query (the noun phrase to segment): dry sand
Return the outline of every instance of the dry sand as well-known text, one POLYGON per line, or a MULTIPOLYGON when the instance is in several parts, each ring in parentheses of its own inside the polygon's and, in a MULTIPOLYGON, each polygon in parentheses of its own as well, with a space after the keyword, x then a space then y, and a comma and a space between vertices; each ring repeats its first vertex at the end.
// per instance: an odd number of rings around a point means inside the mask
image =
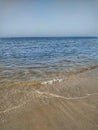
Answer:
POLYGON ((41 84, 35 85, 29 82, 30 83, 16 82, 10 82, 6 81, 0 84, 0 130, 98 130, 98 69, 93 69, 95 70, 90 70, 79 74, 75 74, 67 76, 65 78, 62 82, 56 81, 55 80, 53 84, 41 84))

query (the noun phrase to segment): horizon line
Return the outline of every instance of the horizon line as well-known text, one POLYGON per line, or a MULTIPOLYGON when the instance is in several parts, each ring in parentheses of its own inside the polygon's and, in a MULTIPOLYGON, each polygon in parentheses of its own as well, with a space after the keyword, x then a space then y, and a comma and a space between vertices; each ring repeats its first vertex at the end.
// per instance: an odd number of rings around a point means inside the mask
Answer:
POLYGON ((14 36, 12 37, 0 37, 0 39, 1 39, 10 38, 8 39, 13 38, 98 38, 98 36, 14 36))

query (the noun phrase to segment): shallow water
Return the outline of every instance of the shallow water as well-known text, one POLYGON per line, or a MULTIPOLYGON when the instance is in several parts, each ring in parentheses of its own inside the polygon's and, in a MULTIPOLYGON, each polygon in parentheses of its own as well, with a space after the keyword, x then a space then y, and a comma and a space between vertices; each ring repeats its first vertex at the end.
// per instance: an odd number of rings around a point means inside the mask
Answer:
POLYGON ((3 38, 5 39, 0 39, 0 80, 10 79, 17 80, 44 80, 51 79, 56 77, 60 77, 65 74, 69 72, 70 73, 75 71, 75 72, 88 69, 89 68, 93 66, 97 66, 98 64, 98 39, 96 38, 3 38))

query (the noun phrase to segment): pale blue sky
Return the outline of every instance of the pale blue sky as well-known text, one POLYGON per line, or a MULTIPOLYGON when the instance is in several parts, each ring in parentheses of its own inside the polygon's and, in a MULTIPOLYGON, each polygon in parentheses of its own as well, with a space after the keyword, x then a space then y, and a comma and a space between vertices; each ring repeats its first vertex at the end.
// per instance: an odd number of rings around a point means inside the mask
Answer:
POLYGON ((17 36, 21 37, 26 36, 73 36, 98 36, 98 0, 0 0, 0 37, 13 37, 17 36))

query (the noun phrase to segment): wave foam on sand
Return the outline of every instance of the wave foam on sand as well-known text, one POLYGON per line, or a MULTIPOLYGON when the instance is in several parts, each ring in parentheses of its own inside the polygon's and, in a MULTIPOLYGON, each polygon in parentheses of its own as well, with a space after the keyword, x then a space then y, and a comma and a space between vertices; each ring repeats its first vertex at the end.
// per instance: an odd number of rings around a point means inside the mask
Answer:
POLYGON ((50 80, 46 81, 44 81, 40 84, 44 85, 49 84, 53 84, 55 82, 62 82, 64 80, 62 79, 57 78, 57 79, 50 80))
MULTIPOLYGON (((37 94, 42 96, 45 97, 49 98, 50 97, 59 98, 67 100, 79 100, 88 98, 90 96, 94 95, 98 95, 98 93, 86 94, 85 96, 79 97, 69 97, 69 98, 62 96, 51 93, 47 92, 41 92, 37 90, 33 91, 37 94)), ((29 101, 26 101, 21 104, 17 106, 15 106, 11 108, 9 108, 3 111, 0 111, 0 114, 9 112, 13 110, 17 109, 25 105, 26 105, 26 103, 31 101, 32 100, 27 100, 29 101)), ((36 97, 37 97, 37 96, 36 95, 36 97)))

